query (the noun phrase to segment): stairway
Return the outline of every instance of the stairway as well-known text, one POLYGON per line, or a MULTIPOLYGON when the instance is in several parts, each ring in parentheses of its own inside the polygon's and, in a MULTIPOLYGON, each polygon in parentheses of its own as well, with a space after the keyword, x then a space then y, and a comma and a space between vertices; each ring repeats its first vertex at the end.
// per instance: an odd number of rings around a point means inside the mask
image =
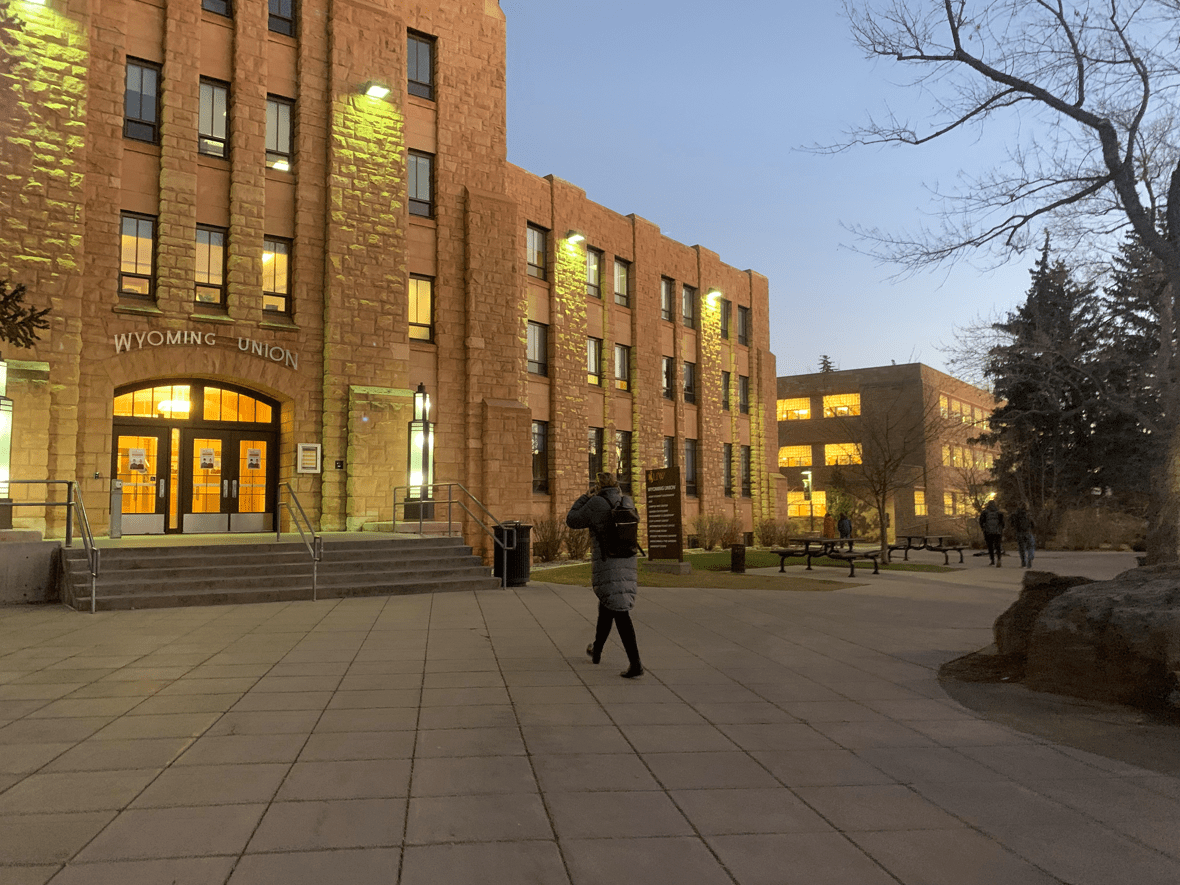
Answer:
MULTIPOLYGON (((101 565, 95 591, 96 611, 251 603, 313 599, 312 560, 302 543, 236 543, 220 544, 101 547, 101 565)), ((500 582, 459 537, 429 537, 425 538, 376 538, 369 540, 324 540, 323 557, 317 568, 316 595, 318 599, 500 588, 500 582)), ((63 548, 61 601, 79 611, 90 610, 90 575, 82 547, 63 548)))

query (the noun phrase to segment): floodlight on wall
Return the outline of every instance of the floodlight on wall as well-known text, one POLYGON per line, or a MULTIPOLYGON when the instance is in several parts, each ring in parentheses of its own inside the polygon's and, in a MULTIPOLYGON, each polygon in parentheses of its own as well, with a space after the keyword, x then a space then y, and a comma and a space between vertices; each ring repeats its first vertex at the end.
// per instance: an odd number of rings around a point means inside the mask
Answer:
POLYGON ((375 99, 383 99, 390 94, 391 90, 388 86, 378 81, 366 81, 360 88, 360 92, 367 97, 375 99))
POLYGON ((722 296, 722 291, 714 287, 707 291, 706 296, 710 305, 716 305, 720 300, 722 296))
POLYGON ((586 238, 583 232, 575 229, 569 229, 566 235, 566 240, 572 244, 584 242, 586 238))

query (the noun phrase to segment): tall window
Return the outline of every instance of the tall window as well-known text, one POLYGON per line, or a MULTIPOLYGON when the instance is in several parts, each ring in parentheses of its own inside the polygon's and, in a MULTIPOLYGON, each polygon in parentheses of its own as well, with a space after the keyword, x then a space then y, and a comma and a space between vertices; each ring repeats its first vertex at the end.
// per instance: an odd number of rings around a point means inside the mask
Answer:
POLYGON ((229 0, 202 0, 202 8, 206 11, 227 17, 231 17, 231 8, 229 0))
POLYGON ((748 307, 738 306, 737 311, 737 339, 739 344, 749 346, 752 338, 752 324, 751 309, 748 307))
POLYGON ((810 398, 806 397, 795 398, 777 399, 777 421, 796 420, 810 420, 811 408, 810 398))
POLYGON ((287 314, 291 313, 290 298, 290 271, 291 241, 274 237, 264 238, 263 264, 263 310, 287 314))
POLYGON ((725 497, 734 497, 733 447, 733 443, 723 443, 723 493, 725 497))
POLYGON ((154 298, 154 255, 156 218, 123 212, 121 219, 121 254, 119 288, 120 295, 144 298, 154 298))
POLYGON ((295 0, 269 0, 268 30, 289 36, 294 36, 295 32, 294 18, 295 14, 294 7, 295 0))
POLYGON ((684 463, 682 467, 686 495, 697 496, 698 492, 697 467, 698 441, 694 439, 685 439, 684 446, 684 463))
POLYGON ((697 393, 696 364, 692 362, 685 361, 682 366, 683 376, 683 385, 684 401, 687 403, 697 403, 697 393))
POLYGON ((547 231, 533 225, 527 225, 527 271, 529 275, 542 280, 547 279, 547 231))
POLYGON ((682 322, 685 327, 694 329, 697 328, 697 292, 696 288, 685 285, 682 291, 682 322))
POLYGON ((287 171, 291 169, 293 157, 292 150, 292 120, 293 102, 288 99, 268 95, 267 104, 266 154, 266 166, 280 171, 287 171))
POLYGON ((409 189, 409 208, 410 214, 423 217, 434 217, 433 192, 433 156, 423 152, 410 151, 407 158, 409 189))
POLYGON ((743 445, 740 452, 741 460, 740 466, 741 476, 741 493, 742 497, 752 497, 752 474, 751 447, 747 445, 743 445))
POLYGON ((673 466, 675 453, 675 437, 664 437, 663 444, 663 466, 667 468, 673 466))
POLYGON ((823 399, 823 417, 848 417, 861 415, 860 393, 825 395, 823 399))
POLYGON ((615 434, 616 474, 620 489, 624 493, 630 495, 632 491, 632 435, 631 431, 616 430, 615 434))
POLYGON ((198 225, 196 231, 195 292, 195 302, 223 306, 226 302, 225 275, 225 247, 226 231, 220 228, 198 225))
POLYGON ((732 308, 732 304, 729 300, 721 299, 719 306, 720 328, 720 338, 728 340, 730 336, 730 325, 732 308))
POLYGON ((223 158, 227 156, 228 148, 228 84, 202 78, 200 85, 198 125, 198 149, 201 154, 223 158))
POLYGON ((603 254, 598 250, 587 248, 586 253, 586 295, 600 299, 602 298, 601 287, 601 281, 603 254))
POLYGON ((675 398, 675 361, 674 357, 664 356, 662 359, 662 394, 664 398, 671 400, 675 398))
POLYGON ((914 516, 928 516, 928 511, 926 502, 925 491, 920 489, 914 489, 914 516))
POLYGON ((434 299, 433 294, 434 280, 429 277, 411 275, 409 282, 408 317, 408 329, 410 340, 433 341, 433 311, 434 299))
POLYGON ((631 303, 630 282, 630 264, 615 258, 614 265, 614 291, 616 304, 629 308, 631 303))
POLYGON ((603 471, 603 449, 604 433, 603 428, 589 427, 588 432, 588 471, 589 481, 592 485, 596 480, 598 473, 603 471))
POLYGON ((731 407, 730 390, 732 379, 731 371, 723 370, 721 374, 721 387, 722 409, 725 411, 730 411, 731 407))
POLYGON ((550 492, 549 483, 549 450, 548 441, 549 423, 542 421, 532 421, 532 464, 533 492, 538 493, 546 493, 550 492))
POLYGON ((616 344, 614 349, 615 359, 615 389, 627 391, 631 389, 631 346, 616 344))
POLYGON ((661 278, 661 319, 668 321, 672 321, 673 317, 674 285, 674 281, 667 278, 661 278))
POLYGON ((601 386, 603 382, 602 357, 603 342, 601 338, 587 337, 587 383, 596 386, 601 386))
POLYGON ((548 375, 547 355, 548 349, 548 325, 529 321, 527 336, 527 366, 530 373, 541 375, 548 375))
POLYGON ((408 49, 407 57, 408 79, 407 87, 409 94, 430 100, 434 100, 434 79, 433 75, 435 42, 430 37, 409 31, 407 35, 408 49))
POLYGON ((154 64, 136 59, 128 59, 126 66, 124 121, 124 137, 152 143, 158 143, 160 67, 154 64))
POLYGON ((740 414, 748 414, 750 410, 750 392, 749 377, 738 375, 738 388, 739 410, 740 414))

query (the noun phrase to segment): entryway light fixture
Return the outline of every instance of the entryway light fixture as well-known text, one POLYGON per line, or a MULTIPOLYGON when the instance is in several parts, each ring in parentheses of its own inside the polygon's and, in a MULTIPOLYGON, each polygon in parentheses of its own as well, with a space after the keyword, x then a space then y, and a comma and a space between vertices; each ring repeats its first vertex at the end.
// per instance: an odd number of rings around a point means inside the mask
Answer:
POLYGON ((360 88, 361 93, 371 98, 378 99, 382 99, 389 95, 391 90, 388 86, 378 81, 366 81, 360 88))
POLYGON ((581 231, 574 229, 569 229, 566 235, 566 239, 571 243, 579 243, 585 241, 585 236, 581 231))
POLYGON ((406 495, 405 516, 407 520, 433 517, 432 493, 434 458, 434 424, 430 420, 430 399, 423 382, 419 384, 413 396, 414 418, 409 423, 408 472, 408 489, 406 495))

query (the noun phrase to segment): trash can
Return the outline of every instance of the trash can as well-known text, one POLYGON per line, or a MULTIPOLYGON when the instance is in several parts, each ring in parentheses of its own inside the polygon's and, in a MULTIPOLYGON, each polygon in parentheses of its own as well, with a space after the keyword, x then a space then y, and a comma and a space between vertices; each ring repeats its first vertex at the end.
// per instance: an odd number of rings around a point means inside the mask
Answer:
POLYGON ((504 580, 506 567, 506 585, 515 587, 527 585, 531 570, 531 550, 530 539, 531 525, 518 522, 505 522, 494 527, 494 532, 497 542, 494 546, 494 576, 504 580), (500 544, 505 544, 509 549, 505 550, 500 544), (515 536, 515 547, 513 548, 513 536, 515 536))
POLYGON ((731 571, 734 573, 745 573, 746 569, 746 545, 742 544, 733 544, 731 547, 731 571))

